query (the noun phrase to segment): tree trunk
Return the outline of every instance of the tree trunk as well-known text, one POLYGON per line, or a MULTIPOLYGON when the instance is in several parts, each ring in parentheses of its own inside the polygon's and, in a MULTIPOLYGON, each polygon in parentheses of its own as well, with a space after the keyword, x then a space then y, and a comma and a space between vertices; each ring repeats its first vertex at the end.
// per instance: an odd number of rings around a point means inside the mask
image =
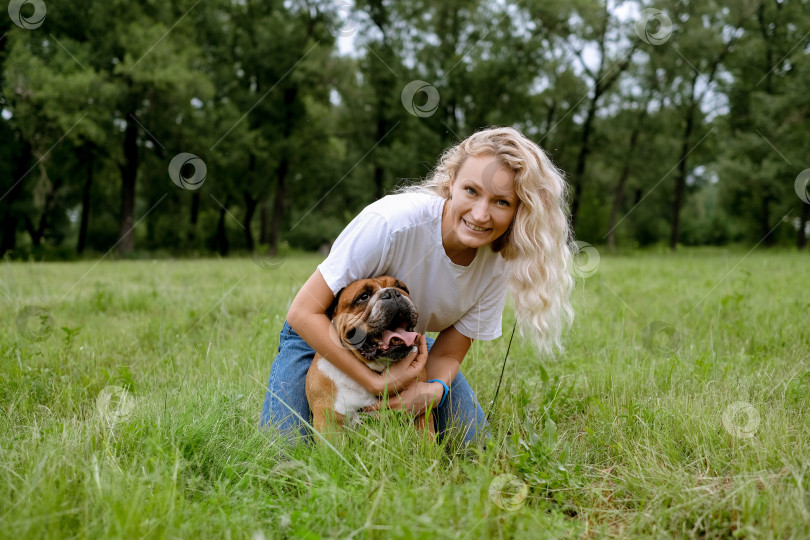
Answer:
MULTIPOLYGON (((289 166, 288 146, 286 145, 276 171, 277 182, 273 207, 272 228, 270 234, 270 239, 269 254, 274 257, 278 252, 278 240, 284 214, 284 208, 286 201, 286 178, 288 174, 289 166)), ((298 87, 294 87, 285 89, 284 96, 284 100, 286 115, 285 114, 284 136, 285 144, 289 139, 293 129, 292 107, 297 97, 298 87)))
MULTIPOLYGON (((766 83, 765 85, 766 93, 772 95, 772 77, 774 56, 773 51, 773 45, 776 31, 769 32, 769 26, 765 18, 765 2, 759 4, 757 16, 761 35, 763 39, 762 42, 765 46, 765 58, 767 71, 765 77, 766 83)), ((775 2, 777 9, 781 9, 781 3, 775 2)))
POLYGON ((457 134, 459 130, 458 107, 456 93, 454 90, 448 100, 448 104, 446 108, 449 131, 444 131, 444 136, 445 146, 458 143, 456 132, 457 134))
POLYGON ((583 189, 585 169, 586 170, 587 157, 590 151, 590 141, 593 121, 596 113, 596 107, 599 96, 597 89, 592 100, 591 100, 581 136, 581 144, 576 166, 574 178, 574 189, 571 212, 571 228, 576 233, 576 225, 583 189))
POLYGON ((807 244, 807 238, 806 229, 808 221, 810 218, 810 203, 804 203, 802 207, 797 238, 797 247, 800 251, 805 248, 807 244))
POLYGON ((76 251, 80 255, 85 251, 89 220, 90 206, 90 196, 93 179, 93 170, 94 160, 92 150, 87 150, 84 156, 86 167, 86 176, 82 194, 82 208, 80 220, 80 226, 78 234, 77 246, 76 251))
POLYGON ((630 174, 632 156, 633 156, 640 132, 640 118, 631 135, 630 143, 616 188, 614 191, 614 197, 610 219, 608 237, 608 247, 611 252, 615 251, 616 247, 615 234, 616 221, 622 204, 624 189, 630 174))
POLYGON ((695 89, 697 81, 697 74, 692 78, 690 100, 687 112, 682 140, 680 157, 676 179, 672 210, 672 220, 670 241, 669 246, 672 251, 676 251, 680 232, 680 212, 683 201, 686 183, 686 178, 688 170, 687 165, 687 158, 691 150, 690 145, 690 140, 694 125, 694 119, 697 102, 695 98, 695 89))
MULTIPOLYGON (((613 75, 607 78, 606 67, 606 61, 607 49, 606 44, 607 30, 609 25, 610 13, 606 2, 602 14, 602 24, 599 36, 599 66, 595 75, 591 75, 593 79, 593 95, 589 105, 581 136, 581 144, 576 166, 574 181, 574 190, 571 211, 571 230, 576 234, 576 225, 584 187, 584 179, 588 155, 590 151, 590 142, 594 119, 596 115, 598 102, 603 94, 612 86, 622 72, 628 67, 632 51, 621 64, 617 65, 618 69, 613 75)), ((590 72, 582 59, 583 68, 590 74, 590 72)))
POLYGON ((262 202, 260 206, 260 236, 259 243, 263 245, 268 243, 269 235, 269 200, 265 198, 262 202))
MULTIPOLYGON (((375 159, 374 162, 374 171, 373 175, 374 187, 374 200, 377 200, 383 197, 384 189, 383 180, 384 182, 384 172, 379 160, 375 159)), ((388 131, 387 128, 388 126, 385 120, 385 114, 383 102, 378 101, 377 122, 377 141, 381 141, 388 131)))
POLYGON ((763 238, 763 244, 768 247, 772 247, 775 243, 775 238, 773 234, 771 234, 770 213, 770 204, 771 198, 769 194, 764 194, 761 200, 761 217, 760 221, 761 229, 761 238, 763 238))
MULTIPOLYGON (((124 137, 124 163, 121 169, 122 184, 119 233, 118 254, 125 255, 131 253, 134 249, 134 230, 135 190, 138 162, 137 132, 139 127, 131 119, 127 121, 124 137)), ((134 116, 134 111, 130 113, 134 116)), ((129 114, 125 118, 130 118, 129 114)))
POLYGON ((229 196, 220 210, 216 236, 216 248, 221 256, 227 256, 229 249, 229 245, 225 225, 226 209, 230 202, 229 196))
MULTIPOLYGON (((389 142, 382 139, 388 134, 391 124, 386 114, 400 105, 391 103, 391 88, 397 85, 396 78, 389 70, 388 66, 382 66, 380 62, 373 62, 370 67, 370 83, 375 93, 376 99, 376 143, 384 148, 389 146, 389 142)), ((369 11, 371 19, 383 37, 379 43, 379 56, 390 63, 396 56, 388 34, 392 25, 387 3, 379 0, 372 0, 369 4, 369 11)), ((384 194, 384 185, 385 169, 379 159, 373 159, 373 196, 375 200, 382 198, 384 194)))
POLYGON ((8 210, 4 211, 2 243, 0 246, 0 256, 4 255, 8 252, 16 249, 16 236, 19 220, 19 211, 13 207, 21 195, 23 188, 23 183, 21 179, 24 177, 29 169, 32 156, 31 147, 27 142, 23 142, 20 155, 16 165, 12 179, 12 187, 3 201, 8 210))
MULTIPOLYGON (((0 245, 0 256, 5 255, 7 252, 12 251, 16 248, 16 235, 18 220, 18 218, 12 210, 6 214, 3 220, 2 242, 0 245)), ((9 198, 9 203, 15 199, 13 198, 9 198)))
MULTIPOLYGON (((388 140, 384 140, 391 126, 391 122, 388 121, 387 116, 392 107, 390 101, 391 88, 396 85, 395 79, 388 69, 378 63, 374 63, 377 71, 372 73, 372 79, 376 96, 376 142, 380 147, 377 151, 377 156, 384 155, 379 152, 390 145, 388 140)), ((385 168, 381 159, 373 157, 373 193, 374 201, 382 198, 384 194, 384 186, 385 168)), ((389 61, 396 56, 385 39, 380 47, 380 55, 389 61)), ((383 31, 384 27, 379 29, 383 31)))
POLYGON ((33 222, 29 232, 31 233, 32 241, 35 247, 40 247, 48 225, 48 219, 51 213, 57 207, 56 199, 56 195, 61 186, 62 182, 61 177, 52 183, 44 201, 42 210, 36 229, 33 228, 33 222))
POLYGON ((40 248, 40 236, 30 216, 25 216, 25 227, 30 236, 33 248, 37 249, 40 248))
MULTIPOLYGON (((757 15, 758 23, 765 47, 765 55, 766 65, 768 70, 765 76, 765 91, 769 96, 773 96, 773 88, 772 79, 774 60, 774 50, 773 45, 776 35, 776 27, 771 31, 769 31, 769 25, 765 20, 765 8, 764 3, 759 5, 757 15)), ((761 202, 761 214, 760 219, 761 235, 766 246, 773 246, 775 242, 774 236, 770 234, 771 230, 770 217, 769 219, 770 211, 769 205, 772 198, 767 193, 763 195, 761 202)), ((777 9, 780 9, 779 3, 777 2, 777 9)))
POLYGON ((284 200, 286 196, 286 178, 288 171, 288 162, 287 157, 285 154, 281 160, 277 169, 277 182, 275 196, 274 198, 272 224, 270 234, 269 256, 276 256, 278 252, 278 241, 280 229, 282 224, 284 200))
POLYGON ((190 220, 189 222, 190 226, 188 234, 188 240, 189 246, 193 248, 196 241, 197 223, 198 223, 200 199, 199 191, 194 190, 191 199, 190 220))
POLYGON ((247 191, 243 191, 245 206, 244 231, 246 244, 248 251, 252 253, 255 249, 255 245, 251 229, 251 223, 257 206, 258 200, 253 198, 247 191))
POLYGON ((383 169, 379 164, 375 164, 374 169, 374 200, 377 200, 383 197, 384 192, 383 177, 383 169))

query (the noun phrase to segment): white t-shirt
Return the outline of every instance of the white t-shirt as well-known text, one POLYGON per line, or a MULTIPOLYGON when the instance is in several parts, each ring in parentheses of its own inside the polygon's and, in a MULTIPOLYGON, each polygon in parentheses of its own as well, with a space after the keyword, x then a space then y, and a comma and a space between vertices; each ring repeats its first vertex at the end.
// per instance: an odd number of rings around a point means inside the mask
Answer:
POLYGON ((453 325, 461 334, 473 339, 491 340, 501 336, 502 315, 507 291, 507 265, 505 260, 488 246, 480 247, 470 266, 457 265, 451 261, 444 251, 441 234, 441 221, 444 199, 438 196, 420 193, 405 193, 385 197, 366 207, 343 231, 334 243, 329 255, 317 268, 334 294, 354 280, 387 275, 395 277, 406 283, 419 314, 416 332, 441 331, 453 325))

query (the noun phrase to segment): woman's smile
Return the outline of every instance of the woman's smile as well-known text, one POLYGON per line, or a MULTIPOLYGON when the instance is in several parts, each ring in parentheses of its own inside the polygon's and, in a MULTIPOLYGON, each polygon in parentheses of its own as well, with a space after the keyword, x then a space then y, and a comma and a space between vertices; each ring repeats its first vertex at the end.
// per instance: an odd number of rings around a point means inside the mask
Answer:
POLYGON ((519 202, 514 186, 514 172, 491 153, 467 157, 453 179, 451 187, 451 198, 447 202, 442 221, 442 236, 445 252, 454 262, 462 261, 458 264, 468 264, 473 259, 478 248, 490 244, 506 232, 515 215, 519 202))
POLYGON ((466 225, 472 230, 478 232, 483 232, 489 230, 488 228, 480 227, 477 226, 473 224, 466 220, 463 220, 466 225))

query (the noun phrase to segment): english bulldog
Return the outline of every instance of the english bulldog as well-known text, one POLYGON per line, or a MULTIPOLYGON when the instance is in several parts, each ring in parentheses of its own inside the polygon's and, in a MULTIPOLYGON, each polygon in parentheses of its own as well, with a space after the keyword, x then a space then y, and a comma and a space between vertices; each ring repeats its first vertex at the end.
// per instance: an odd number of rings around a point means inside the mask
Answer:
MULTIPOLYGON (((414 331, 417 320, 417 311, 406 286, 400 281, 388 275, 379 278, 358 280, 340 290, 326 313, 332 321, 332 329, 343 346, 353 352, 355 356, 371 369, 381 373, 392 364, 405 358, 417 350, 416 341, 419 334, 414 331)), ((306 394, 313 417, 313 427, 319 432, 342 429, 347 422, 351 425, 360 422, 359 411, 377 402, 378 398, 320 355, 316 354, 306 376, 306 394)), ((434 434, 432 415, 422 415, 415 419, 416 429, 434 434)), ((428 380, 424 367, 417 380, 424 382, 428 380)))

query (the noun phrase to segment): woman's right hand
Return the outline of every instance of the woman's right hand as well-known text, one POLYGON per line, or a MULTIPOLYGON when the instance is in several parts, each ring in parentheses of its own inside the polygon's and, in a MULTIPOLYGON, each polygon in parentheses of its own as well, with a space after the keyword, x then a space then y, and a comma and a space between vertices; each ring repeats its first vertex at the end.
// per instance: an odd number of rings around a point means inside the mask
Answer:
POLYGON ((425 367, 428 357, 428 350, 425 335, 420 333, 417 342, 417 351, 398 362, 390 366, 387 370, 380 374, 378 395, 382 396, 386 394, 394 394, 408 387, 416 381, 420 373, 425 367))

